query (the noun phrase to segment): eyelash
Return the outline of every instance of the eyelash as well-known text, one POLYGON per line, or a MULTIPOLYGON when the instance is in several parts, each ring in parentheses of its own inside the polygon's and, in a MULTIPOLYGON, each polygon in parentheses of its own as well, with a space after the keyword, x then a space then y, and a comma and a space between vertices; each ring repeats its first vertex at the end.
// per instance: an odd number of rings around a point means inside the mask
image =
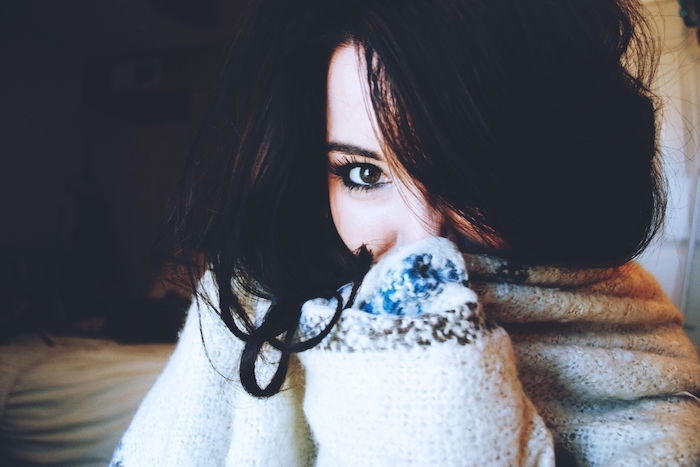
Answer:
POLYGON ((364 167, 369 166, 378 170, 384 175, 383 171, 377 166, 373 164, 365 162, 361 162, 356 159, 343 156, 343 159, 339 162, 329 162, 329 171, 335 175, 340 177, 345 187, 350 190, 371 191, 379 188, 391 182, 378 183, 371 185, 358 184, 350 180, 349 175, 351 170, 357 167, 364 167))

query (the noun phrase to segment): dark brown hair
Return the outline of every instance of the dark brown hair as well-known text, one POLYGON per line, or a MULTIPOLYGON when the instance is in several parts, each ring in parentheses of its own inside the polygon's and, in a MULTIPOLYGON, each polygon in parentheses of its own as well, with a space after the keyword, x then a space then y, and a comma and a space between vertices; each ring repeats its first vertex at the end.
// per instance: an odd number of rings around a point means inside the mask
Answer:
POLYGON ((220 315, 233 333, 246 341, 240 368, 240 381, 251 394, 262 397, 277 393, 285 378, 288 354, 311 346, 288 344, 298 324, 301 304, 312 297, 332 296, 340 285, 360 279, 372 261, 366 252, 350 252, 339 238, 329 214, 326 174, 326 80, 330 56, 340 44, 354 43, 365 57, 372 102, 385 140, 404 172, 417 181, 436 208, 462 217, 487 239, 495 232, 507 245, 497 253, 519 263, 598 267, 623 264, 638 255, 662 226, 666 196, 657 153, 657 100, 649 88, 659 59, 652 29, 636 0, 441 0, 401 2, 386 0, 356 0, 344 2, 320 1, 252 1, 247 9, 221 79, 220 91, 194 145, 169 226, 172 236, 167 248, 185 258, 201 253, 217 280, 220 315), (266 341, 282 351, 282 359, 273 381, 263 389, 255 379, 255 360, 266 341), (272 300, 262 325, 256 328, 239 299, 243 293, 272 300))

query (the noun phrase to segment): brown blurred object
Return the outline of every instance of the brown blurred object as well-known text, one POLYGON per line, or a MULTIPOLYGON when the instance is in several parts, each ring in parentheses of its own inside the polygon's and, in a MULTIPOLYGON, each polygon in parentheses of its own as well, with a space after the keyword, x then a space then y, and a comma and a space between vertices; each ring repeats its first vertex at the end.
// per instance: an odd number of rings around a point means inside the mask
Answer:
POLYGON ((700 46, 700 0, 679 0, 678 2, 680 7, 679 14, 687 27, 695 29, 695 36, 696 44, 700 46))

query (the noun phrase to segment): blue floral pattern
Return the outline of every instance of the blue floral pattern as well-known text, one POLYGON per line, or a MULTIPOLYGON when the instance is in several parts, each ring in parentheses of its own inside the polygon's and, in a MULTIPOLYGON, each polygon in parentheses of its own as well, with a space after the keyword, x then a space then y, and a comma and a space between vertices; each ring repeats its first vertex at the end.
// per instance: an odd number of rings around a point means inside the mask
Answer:
POLYGON ((389 270, 373 294, 365 301, 358 304, 360 309, 371 314, 385 313, 402 316, 417 315, 423 313, 423 308, 427 301, 441 293, 447 283, 451 282, 465 284, 467 275, 465 269, 458 267, 450 258, 436 257, 429 253, 413 253, 403 259, 398 267, 389 270))

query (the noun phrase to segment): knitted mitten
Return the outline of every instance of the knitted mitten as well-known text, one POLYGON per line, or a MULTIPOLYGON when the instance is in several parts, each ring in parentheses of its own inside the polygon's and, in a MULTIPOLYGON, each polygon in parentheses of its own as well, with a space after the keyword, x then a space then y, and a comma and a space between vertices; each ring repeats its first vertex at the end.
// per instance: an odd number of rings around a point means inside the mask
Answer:
POLYGON ((399 248, 383 258, 372 267, 364 279, 357 296, 357 308, 372 314, 384 313, 409 316, 442 311, 447 305, 446 298, 451 298, 451 302, 461 306, 465 303, 477 307, 477 296, 468 288, 467 273, 462 255, 451 241, 440 237, 431 237, 399 248))
MULTIPOLYGON (((335 326, 319 345, 298 355, 307 374, 303 409, 318 447, 318 465, 554 465, 552 438, 532 404, 521 389, 509 335, 485 316, 475 292, 468 287, 468 275, 462 255, 453 243, 445 238, 429 237, 402 247, 381 258, 365 276, 352 308, 345 309, 335 326)), ((302 335, 313 336, 323 329, 335 312, 335 300, 315 299, 304 304, 300 326, 302 335)), ((341 293, 348 295, 349 287, 345 286, 341 293)))

